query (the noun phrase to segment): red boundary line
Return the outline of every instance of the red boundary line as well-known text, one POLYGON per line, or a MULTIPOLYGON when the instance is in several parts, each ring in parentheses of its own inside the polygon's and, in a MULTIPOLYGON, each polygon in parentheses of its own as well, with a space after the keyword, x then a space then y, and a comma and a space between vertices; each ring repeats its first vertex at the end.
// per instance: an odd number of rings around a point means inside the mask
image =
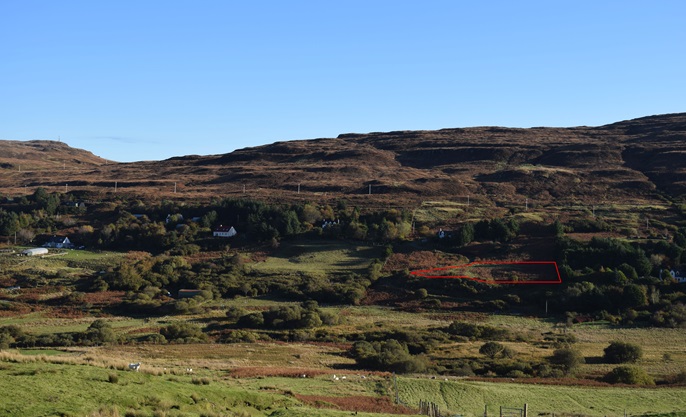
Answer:
POLYGON ((562 282, 558 267, 556 261, 475 261, 467 264, 454 266, 440 267, 409 272, 411 275, 431 279, 466 279, 489 284, 561 284, 562 282), (466 268, 476 265, 553 265, 557 276, 557 280, 542 280, 520 281, 507 280, 501 281, 490 281, 479 278, 463 275, 433 275, 432 273, 436 271, 441 271, 466 268))

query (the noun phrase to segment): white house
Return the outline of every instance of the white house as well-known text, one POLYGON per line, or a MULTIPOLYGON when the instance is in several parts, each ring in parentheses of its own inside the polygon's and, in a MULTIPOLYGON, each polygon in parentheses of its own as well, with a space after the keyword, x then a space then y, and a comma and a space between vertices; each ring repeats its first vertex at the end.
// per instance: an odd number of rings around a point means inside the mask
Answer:
POLYGON ((670 274, 672 278, 673 278, 679 283, 686 283, 686 276, 683 275, 681 271, 677 270, 670 270, 670 274))
POLYGON ((213 233, 214 238, 215 237, 232 237, 238 234, 237 233, 237 232, 233 226, 231 227, 225 227, 221 225, 215 229, 213 233))
POLYGON ((43 246, 45 248, 59 248, 70 249, 74 247, 74 246, 68 237, 62 237, 54 236, 48 240, 43 246))

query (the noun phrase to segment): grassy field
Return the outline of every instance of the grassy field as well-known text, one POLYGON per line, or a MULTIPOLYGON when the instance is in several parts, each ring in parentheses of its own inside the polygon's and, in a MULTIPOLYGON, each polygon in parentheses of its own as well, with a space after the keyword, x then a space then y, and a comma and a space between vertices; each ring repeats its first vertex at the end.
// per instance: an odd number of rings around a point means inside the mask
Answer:
MULTIPOLYGON (((121 361, 96 366, 65 359, 62 363, 53 363, 31 357, 25 362, 3 358, 0 367, 0 390, 7 395, 0 405, 0 416, 87 416, 103 407, 133 416, 292 416, 343 416, 355 411, 373 411, 375 406, 380 413, 358 414, 381 417, 398 413, 393 404, 396 384, 391 375, 369 375, 351 371, 336 371, 338 379, 334 380, 332 371, 321 374, 311 374, 306 377, 238 376, 232 374, 233 366, 227 369, 205 368, 194 370, 193 374, 160 367, 152 368, 144 362, 140 372, 121 370, 121 361)), ((420 400, 435 402, 449 415, 482 416, 485 406, 491 415, 497 414, 500 406, 521 407, 526 403, 532 416, 555 414, 598 416, 638 415, 675 413, 686 409, 686 388, 640 388, 539 385, 504 382, 499 383, 453 379, 430 379, 426 376, 396 378, 399 400, 415 411, 420 400)), ((273 373, 280 368, 271 367, 273 373)))
POLYGON ((666 413, 686 410, 686 388, 662 389, 600 387, 584 387, 503 383, 493 383, 474 381, 432 381, 401 378, 398 382, 401 400, 408 404, 418 404, 420 400, 435 402, 444 409, 467 416, 483 416, 484 408, 488 407, 489 413, 497 415, 500 406, 521 408, 527 402, 529 409, 529 415, 535 416, 549 413, 597 416, 622 415, 626 409, 630 415, 638 415, 656 413, 666 413))
POLYGON ((302 273, 317 276, 323 276, 329 273, 344 272, 364 272, 372 260, 382 255, 382 249, 378 247, 354 245, 338 241, 315 241, 317 242, 284 243, 263 262, 254 263, 249 266, 250 270, 257 273, 267 275, 302 273))

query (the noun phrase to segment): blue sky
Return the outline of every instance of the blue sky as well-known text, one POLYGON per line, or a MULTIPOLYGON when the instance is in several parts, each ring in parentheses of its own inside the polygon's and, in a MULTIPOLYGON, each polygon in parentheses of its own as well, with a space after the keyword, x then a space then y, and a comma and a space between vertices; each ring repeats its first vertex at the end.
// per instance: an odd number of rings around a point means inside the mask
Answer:
POLYGON ((553 1, 306 1, 91 1, 21 1, 0 1, 0 139, 58 139, 111 160, 126 161, 159 159, 190 154, 218 154, 282 140, 334 137, 341 133, 498 125, 514 127, 600 125, 648 115, 686 111, 686 1, 553 1))

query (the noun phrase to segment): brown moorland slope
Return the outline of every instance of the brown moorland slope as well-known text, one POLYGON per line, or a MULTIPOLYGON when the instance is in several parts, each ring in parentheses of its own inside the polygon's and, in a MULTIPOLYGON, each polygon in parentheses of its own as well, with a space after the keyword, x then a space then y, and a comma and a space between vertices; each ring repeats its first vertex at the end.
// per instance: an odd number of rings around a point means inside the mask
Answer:
POLYGON ((362 134, 343 134, 335 138, 288 141, 239 150, 221 155, 176 157, 167 160, 112 164, 85 151, 69 148, 65 144, 47 141, 0 141, 0 186, 4 192, 27 192, 39 186, 79 189, 103 193, 120 192, 152 197, 171 197, 177 189, 176 197, 193 199, 247 194, 255 198, 287 200, 347 197, 354 200, 397 202, 431 199, 464 199, 468 194, 473 200, 509 204, 527 199, 535 204, 644 203, 665 197, 679 199, 686 194, 686 113, 645 117, 598 127, 550 128, 528 128, 480 127, 431 131, 404 131, 362 134), (17 167, 21 160, 27 165, 20 173, 17 167))

